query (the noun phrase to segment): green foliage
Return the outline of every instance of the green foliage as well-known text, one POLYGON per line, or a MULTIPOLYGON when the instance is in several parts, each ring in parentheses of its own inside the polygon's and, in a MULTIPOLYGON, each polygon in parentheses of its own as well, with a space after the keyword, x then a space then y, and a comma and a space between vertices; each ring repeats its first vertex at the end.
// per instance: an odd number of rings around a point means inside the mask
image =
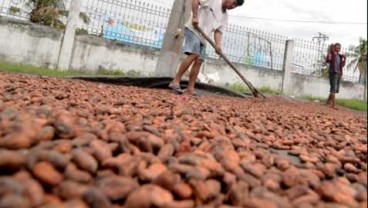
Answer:
POLYGON ((89 24, 90 23, 90 19, 88 15, 86 13, 82 12, 80 12, 79 17, 82 19, 85 24, 89 24))
POLYGON ((279 90, 276 90, 269 87, 262 87, 258 89, 261 93, 275 94, 279 94, 280 93, 279 90))
MULTIPOLYGON (((69 12, 69 11, 63 9, 63 4, 62 0, 28 0, 27 4, 31 11, 30 14, 30 21, 39 24, 41 24, 62 29, 65 29, 66 25, 60 20, 60 16, 67 16, 69 12)), ((84 13, 80 13, 80 17, 83 21, 85 24, 89 24, 90 20, 90 18, 84 13)))
POLYGON ((126 76, 133 77, 138 77, 142 76, 141 72, 134 70, 130 70, 124 74, 126 74, 126 76))
POLYGON ((89 32, 85 29, 81 28, 77 28, 76 31, 76 35, 87 35, 88 33, 89 32))
POLYGON ((349 54, 347 55, 354 58, 348 63, 347 64, 346 68, 349 70, 351 70, 355 71, 359 70, 359 75, 360 73, 359 80, 361 82, 363 82, 367 74, 366 70, 367 68, 367 59, 366 61, 367 53, 367 46, 368 48, 367 40, 362 38, 360 38, 359 43, 359 45, 354 48, 354 54, 349 54))
POLYGON ((116 70, 114 70, 100 69, 98 70, 97 70, 96 74, 100 75, 113 76, 123 76, 127 75, 122 71, 116 70))
POLYGON ((11 14, 15 14, 20 12, 20 8, 13 6, 12 5, 9 9, 9 11, 11 14))
MULTIPOLYGON (((227 84, 224 86, 223 87, 227 88, 233 91, 241 93, 248 93, 252 92, 250 90, 245 84, 237 82, 238 83, 227 84)), ((263 93, 274 94, 279 94, 279 91, 277 90, 275 90, 269 87, 267 87, 263 86, 265 87, 258 88, 259 92, 263 93)))
POLYGON ((125 21, 121 23, 123 25, 131 29, 137 30, 145 32, 145 31, 149 31, 151 29, 145 26, 140 24, 132 23, 125 21))
POLYGON ((227 83, 224 87, 236 92, 243 93, 249 93, 250 91, 250 90, 245 84, 239 83, 235 83, 229 84, 227 83))

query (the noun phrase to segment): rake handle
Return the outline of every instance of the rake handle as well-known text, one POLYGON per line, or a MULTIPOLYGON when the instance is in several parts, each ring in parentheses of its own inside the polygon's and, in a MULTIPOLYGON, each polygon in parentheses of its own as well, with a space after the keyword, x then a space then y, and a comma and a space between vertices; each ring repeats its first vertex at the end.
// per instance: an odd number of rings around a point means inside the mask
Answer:
MULTIPOLYGON (((223 52, 220 52, 219 54, 229 65, 238 75, 249 88, 252 92, 254 97, 258 97, 258 95, 260 95, 264 98, 267 98, 261 93, 247 80, 236 68, 225 55, 223 52)), ((196 29, 200 32, 205 39, 211 44, 213 48, 216 48, 215 44, 204 32, 201 28, 197 27, 196 29)))

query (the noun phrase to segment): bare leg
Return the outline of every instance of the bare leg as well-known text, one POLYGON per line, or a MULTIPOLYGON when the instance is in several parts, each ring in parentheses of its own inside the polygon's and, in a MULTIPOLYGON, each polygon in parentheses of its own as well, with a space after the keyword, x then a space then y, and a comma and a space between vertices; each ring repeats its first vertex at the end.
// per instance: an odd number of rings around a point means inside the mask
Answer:
POLYGON ((331 103, 332 103, 331 106, 332 108, 337 109, 335 106, 336 102, 335 98, 336 94, 334 93, 332 94, 331 103))
POLYGON ((326 103, 326 105, 331 105, 332 93, 330 93, 328 99, 326 103))
POLYGON ((194 54, 191 54, 185 58, 182 62, 176 75, 174 79, 171 83, 172 84, 180 84, 181 79, 184 74, 188 69, 193 62, 198 58, 198 55, 194 54))
POLYGON ((190 94, 194 93, 194 89, 196 80, 198 76, 202 63, 202 61, 198 59, 196 59, 191 69, 189 77, 189 81, 187 90, 190 94))

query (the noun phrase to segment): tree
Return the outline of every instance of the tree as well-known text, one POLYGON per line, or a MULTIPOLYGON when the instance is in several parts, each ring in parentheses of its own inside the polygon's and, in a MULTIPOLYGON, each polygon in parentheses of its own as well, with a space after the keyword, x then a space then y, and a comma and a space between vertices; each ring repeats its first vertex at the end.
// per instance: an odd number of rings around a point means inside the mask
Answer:
POLYGON ((360 38, 359 43, 359 45, 354 48, 354 52, 353 54, 349 54, 347 55, 353 58, 347 65, 347 69, 350 70, 356 71, 359 70, 359 82, 362 83, 366 82, 367 70, 367 41, 366 39, 360 38))
POLYGON ((59 28, 63 28, 66 26, 60 21, 59 16, 64 13, 59 9, 57 0, 30 0, 31 5, 33 5, 32 12, 31 10, 30 17, 30 21, 36 23, 42 24, 59 28))
MULTIPOLYGON (((65 25, 60 19, 61 16, 68 16, 68 12, 69 11, 65 10, 65 6, 63 0, 29 0, 26 4, 26 6, 30 14, 30 21, 32 22, 49 26, 64 29, 65 25)), ((82 19, 85 24, 88 24, 90 20, 88 16, 84 13, 80 12, 80 18, 82 19)), ((13 6, 11 12, 16 13, 20 11, 19 9, 13 6)))

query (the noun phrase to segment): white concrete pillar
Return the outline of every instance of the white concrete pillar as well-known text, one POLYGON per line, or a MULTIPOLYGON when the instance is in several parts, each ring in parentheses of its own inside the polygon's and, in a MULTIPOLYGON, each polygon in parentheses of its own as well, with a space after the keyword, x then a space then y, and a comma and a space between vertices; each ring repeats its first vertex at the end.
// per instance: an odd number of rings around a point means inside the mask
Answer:
POLYGON ((294 47, 294 41, 292 40, 287 40, 286 43, 285 51, 284 55, 283 70, 282 90, 282 94, 285 95, 289 95, 291 91, 290 90, 292 86, 291 85, 291 72, 293 55, 294 47))
POLYGON ((68 70, 70 65, 72 54, 75 36, 75 31, 79 20, 79 16, 82 3, 83 0, 72 0, 71 3, 66 27, 64 35, 60 52, 58 60, 57 69, 60 70, 68 70))
POLYGON ((191 10, 191 0, 175 0, 173 5, 165 35, 163 42, 163 47, 162 47, 155 71, 155 76, 166 77, 174 77, 179 64, 180 56, 182 52, 183 36, 183 30, 185 22, 189 19, 191 10))

